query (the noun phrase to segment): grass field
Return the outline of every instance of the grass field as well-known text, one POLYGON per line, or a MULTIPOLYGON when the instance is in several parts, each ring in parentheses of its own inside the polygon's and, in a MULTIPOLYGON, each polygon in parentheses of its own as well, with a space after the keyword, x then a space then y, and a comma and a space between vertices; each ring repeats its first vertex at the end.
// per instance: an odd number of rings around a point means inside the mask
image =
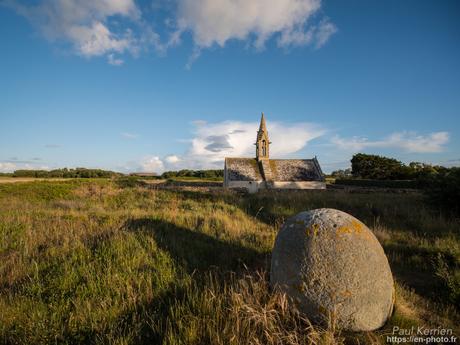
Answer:
POLYGON ((425 205, 422 195, 414 193, 354 193, 338 190, 330 191, 266 192, 250 195, 210 188, 155 189, 151 186, 126 185, 113 180, 69 180, 0 184, 0 342, 4 344, 339 344, 385 343, 385 338, 395 325, 402 327, 420 326, 451 328, 460 336, 460 245, 459 220, 433 211, 425 205), (396 280, 397 300, 394 314, 384 329, 367 333, 343 333, 332 324, 325 329, 313 324, 289 307, 287 297, 268 288, 270 254, 277 231, 286 218, 298 212, 319 207, 332 207, 348 212, 365 222, 374 232, 384 247, 396 280))

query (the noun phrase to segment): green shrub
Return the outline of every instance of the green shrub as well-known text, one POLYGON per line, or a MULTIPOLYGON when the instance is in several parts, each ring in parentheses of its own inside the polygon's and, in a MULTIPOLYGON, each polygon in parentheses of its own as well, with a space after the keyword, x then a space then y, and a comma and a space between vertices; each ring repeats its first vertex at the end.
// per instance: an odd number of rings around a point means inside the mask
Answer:
POLYGON ((223 170, 195 170, 183 169, 185 170, 175 171, 169 171, 165 172, 161 175, 163 179, 180 178, 188 178, 211 179, 222 179, 223 177, 223 170))
POLYGON ((369 187, 392 188, 406 188, 411 189, 416 188, 420 188, 420 183, 415 180, 383 180, 361 179, 336 179, 334 184, 341 185, 350 186, 369 187))
POLYGON ((449 266, 443 256, 439 253, 435 262, 434 263, 436 274, 436 276, 442 280, 447 289, 450 301, 455 305, 460 305, 460 270, 450 267, 449 266))
POLYGON ((424 185, 428 201, 430 203, 436 207, 444 210, 450 213, 460 213, 460 168, 453 168, 447 169, 444 172, 430 175, 420 180, 420 183, 424 185))
POLYGON ((120 188, 130 188, 147 185, 145 184, 147 183, 143 181, 142 178, 135 176, 124 176, 116 179, 115 182, 120 188))

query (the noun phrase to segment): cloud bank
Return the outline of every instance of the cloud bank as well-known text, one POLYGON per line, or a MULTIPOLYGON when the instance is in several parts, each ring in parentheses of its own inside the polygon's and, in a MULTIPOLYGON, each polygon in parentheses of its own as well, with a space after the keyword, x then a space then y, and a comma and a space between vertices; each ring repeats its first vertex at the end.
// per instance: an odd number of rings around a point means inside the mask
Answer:
POLYGON ((321 8, 321 2, 317 0, 279 0, 275 1, 265 0, 180 0, 178 6, 178 25, 180 30, 191 32, 196 45, 201 48, 206 48, 216 45, 223 47, 228 40, 234 39, 251 42, 256 48, 260 49, 264 47, 265 42, 273 36, 278 34, 277 45, 284 47, 291 45, 298 46, 309 44, 314 42, 317 47, 321 47, 337 29, 328 19, 323 19, 316 25, 307 25, 309 20, 321 8))
POLYGON ((175 0, 172 6, 168 4, 142 7, 133 0, 39 0, 33 3, 23 0, 5 0, 2 4, 13 9, 19 14, 25 16, 49 40, 53 42, 60 41, 70 43, 73 52, 86 58, 105 56, 110 65, 121 66, 125 61, 120 57, 129 54, 135 56, 153 46, 161 56, 171 47, 180 44, 185 34, 190 33, 195 46, 189 61, 193 62, 200 54, 202 50, 214 46, 224 47, 226 42, 233 39, 243 41, 259 50, 263 48, 268 40, 275 36, 278 47, 283 47, 311 45, 316 48, 322 47, 337 30, 335 26, 328 18, 317 15, 321 7, 320 0, 192 0, 175 0), (157 20, 149 14, 151 11, 164 12, 165 8, 170 11, 167 20, 157 20))
POLYGON ((26 169, 27 170, 33 169, 42 170, 49 170, 50 168, 49 166, 41 164, 37 164, 33 162, 21 161, 2 161, 4 162, 0 162, 0 173, 10 173, 15 171, 16 170, 26 169))
POLYGON ((132 30, 127 27, 122 30, 116 30, 109 28, 109 19, 117 16, 128 20, 133 23, 139 20, 141 13, 133 0, 46 0, 38 1, 35 5, 31 5, 26 2, 14 0, 7 0, 5 4, 30 20, 48 40, 53 41, 63 40, 70 43, 75 53, 88 58, 96 56, 108 56, 109 63, 120 64, 121 60, 114 57, 113 53, 122 54, 126 52, 135 53, 138 49, 136 41, 132 34, 132 30))
MULTIPOLYGON (((306 147, 310 141, 319 138, 327 144, 323 147, 332 147, 344 158, 352 153, 362 152, 371 149, 378 154, 381 149, 391 149, 395 152, 403 152, 416 154, 429 153, 438 153, 444 151, 449 139, 449 132, 435 132, 423 135, 412 132, 395 132, 380 140, 371 140, 365 137, 359 137, 343 138, 339 136, 328 137, 329 130, 317 124, 305 123, 297 123, 289 124, 278 122, 270 122, 269 135, 273 144, 270 149, 271 156, 279 158, 293 157, 298 152, 306 147)), ((227 121, 216 123, 208 123, 198 120, 194 124, 193 137, 189 140, 190 148, 182 155, 171 154, 165 157, 153 156, 144 157, 136 166, 135 170, 160 173, 166 170, 195 169, 222 169, 224 157, 255 157, 255 148, 254 144, 259 123, 255 122, 227 121)), ((349 160, 331 163, 321 162, 325 167, 348 166, 349 160)))
POLYGON ((409 153, 433 153, 442 152, 449 139, 449 133, 444 131, 439 132, 434 132, 427 135, 420 135, 414 132, 396 132, 381 140, 372 141, 367 138, 363 137, 342 138, 336 135, 331 141, 337 148, 349 151, 356 152, 371 148, 390 148, 399 149, 409 153))
MULTIPOLYGON (((177 155, 169 155, 163 158, 156 156, 143 157, 136 170, 161 173, 166 170, 193 169, 222 169, 224 157, 251 157, 255 155, 255 141, 259 123, 255 122, 227 121, 216 123, 208 123, 197 120, 194 124, 193 138, 189 140, 190 147, 186 153, 181 156, 177 155)), ((300 123, 286 124, 278 122, 270 122, 269 136, 273 144, 271 148, 271 155, 281 158, 291 156, 306 147, 310 141, 324 135, 326 131, 318 125, 307 123, 300 123)))

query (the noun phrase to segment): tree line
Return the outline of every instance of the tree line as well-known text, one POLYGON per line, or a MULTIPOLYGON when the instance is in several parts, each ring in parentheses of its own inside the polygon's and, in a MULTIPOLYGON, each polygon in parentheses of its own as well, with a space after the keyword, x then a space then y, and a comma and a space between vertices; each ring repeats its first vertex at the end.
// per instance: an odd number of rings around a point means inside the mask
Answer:
POLYGON ((224 172, 222 169, 206 170, 194 170, 185 169, 177 171, 165 171, 160 177, 165 179, 185 177, 191 178, 216 179, 220 179, 224 177, 224 172))
POLYGON ((76 168, 64 168, 60 169, 56 169, 48 171, 46 170, 30 170, 26 169, 18 170, 14 171, 11 175, 13 177, 23 177, 46 178, 107 178, 121 176, 122 174, 113 171, 98 169, 76 168))
MULTIPOLYGON (((0 173, 0 176, 21 177, 46 178, 107 178, 123 176, 124 174, 108 170, 80 168, 60 168, 62 169, 46 170, 39 170, 25 169, 17 170, 12 173, 0 173)), ((165 179, 186 177, 184 178, 210 179, 222 179, 224 175, 224 171, 222 169, 208 170, 198 170, 185 169, 177 171, 167 171, 158 176, 151 176, 154 178, 160 178, 165 179)))
POLYGON ((333 171, 331 174, 332 177, 341 178, 367 179, 380 180, 414 180, 427 178, 431 176, 447 174, 457 168, 447 168, 443 166, 430 164, 419 162, 412 162, 405 164, 396 159, 377 155, 358 153, 353 156, 351 160, 351 168, 333 171))
POLYGON ((344 184, 343 181, 349 181, 356 185, 366 186, 371 181, 380 182, 373 185, 378 186, 391 187, 398 186, 402 189, 409 181, 412 187, 423 189, 430 202, 450 212, 460 213, 460 167, 454 167, 449 168, 441 166, 417 162, 405 164, 393 158, 376 155, 358 153, 353 156, 351 160, 351 169, 339 170, 332 172, 332 176, 337 178, 336 182, 344 184))

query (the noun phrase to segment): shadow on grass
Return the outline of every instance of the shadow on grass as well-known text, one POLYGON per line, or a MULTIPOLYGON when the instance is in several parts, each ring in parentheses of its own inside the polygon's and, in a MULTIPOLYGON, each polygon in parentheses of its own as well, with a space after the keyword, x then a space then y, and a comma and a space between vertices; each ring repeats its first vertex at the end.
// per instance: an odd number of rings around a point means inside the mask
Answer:
POLYGON ((356 201, 350 202, 349 192, 341 190, 265 190, 255 194, 250 194, 236 190, 215 189, 213 190, 201 190, 197 188, 196 190, 189 190, 171 189, 167 191, 173 194, 178 198, 182 200, 193 200, 199 202, 222 202, 237 207, 249 216, 256 218, 267 225, 280 227, 288 218, 300 212, 320 208, 333 208, 341 210, 350 214, 361 220, 370 226, 378 219, 386 226, 390 227, 394 224, 394 219, 388 219, 382 211, 374 205, 368 205, 370 201, 368 198, 369 193, 363 194, 356 193, 356 201))
POLYGON ((362 221, 370 227, 378 223, 386 228, 417 235, 423 233, 423 237, 434 238, 440 238, 451 235, 457 229, 458 225, 454 218, 444 217, 430 207, 421 195, 414 193, 396 193, 351 191, 343 190, 264 190, 254 194, 250 194, 235 190, 217 189, 200 189, 194 190, 172 189, 167 190, 183 200, 189 199, 200 202, 222 202, 239 208, 249 216, 257 219, 271 226, 280 226, 290 217, 300 212, 320 208, 334 208, 350 214, 362 221))
MULTIPOLYGON (((439 252, 435 249, 420 248, 413 246, 395 243, 390 243, 383 246, 386 254, 389 260, 392 271, 397 280, 401 282, 406 286, 414 290, 420 295, 426 298, 431 299, 440 303, 447 300, 449 293, 445 288, 443 281, 436 275, 435 261, 439 252)), ((456 259, 450 253, 443 253, 443 257, 449 267, 456 267, 456 259)))
MULTIPOLYGON (((163 220, 146 218, 128 220, 124 225, 125 230, 144 236, 149 236, 154 239, 159 248, 168 252, 180 268, 184 268, 187 273, 193 276, 194 283, 204 288, 206 284, 205 279, 206 274, 211 271, 216 272, 216 277, 222 284, 232 273, 237 275, 247 273, 247 269, 256 270, 265 267, 268 259, 266 254, 260 253, 255 250, 216 239, 211 236, 188 229, 163 220)), ((135 306, 119 318, 119 328, 129 327, 138 315, 151 315, 152 320, 141 323, 141 327, 136 331, 136 344, 162 343, 168 315, 172 306, 188 298, 187 284, 180 277, 169 289, 151 303, 135 306)))
POLYGON ((146 218, 141 218, 127 221, 124 227, 129 231, 139 231, 147 235, 152 237, 160 248, 170 253, 180 266, 184 267, 189 273, 196 271, 204 271, 216 268, 221 271, 238 271, 246 267, 250 269, 255 269, 262 268, 265 264, 267 255, 237 244, 219 240, 209 235, 188 229, 163 220, 146 218))

